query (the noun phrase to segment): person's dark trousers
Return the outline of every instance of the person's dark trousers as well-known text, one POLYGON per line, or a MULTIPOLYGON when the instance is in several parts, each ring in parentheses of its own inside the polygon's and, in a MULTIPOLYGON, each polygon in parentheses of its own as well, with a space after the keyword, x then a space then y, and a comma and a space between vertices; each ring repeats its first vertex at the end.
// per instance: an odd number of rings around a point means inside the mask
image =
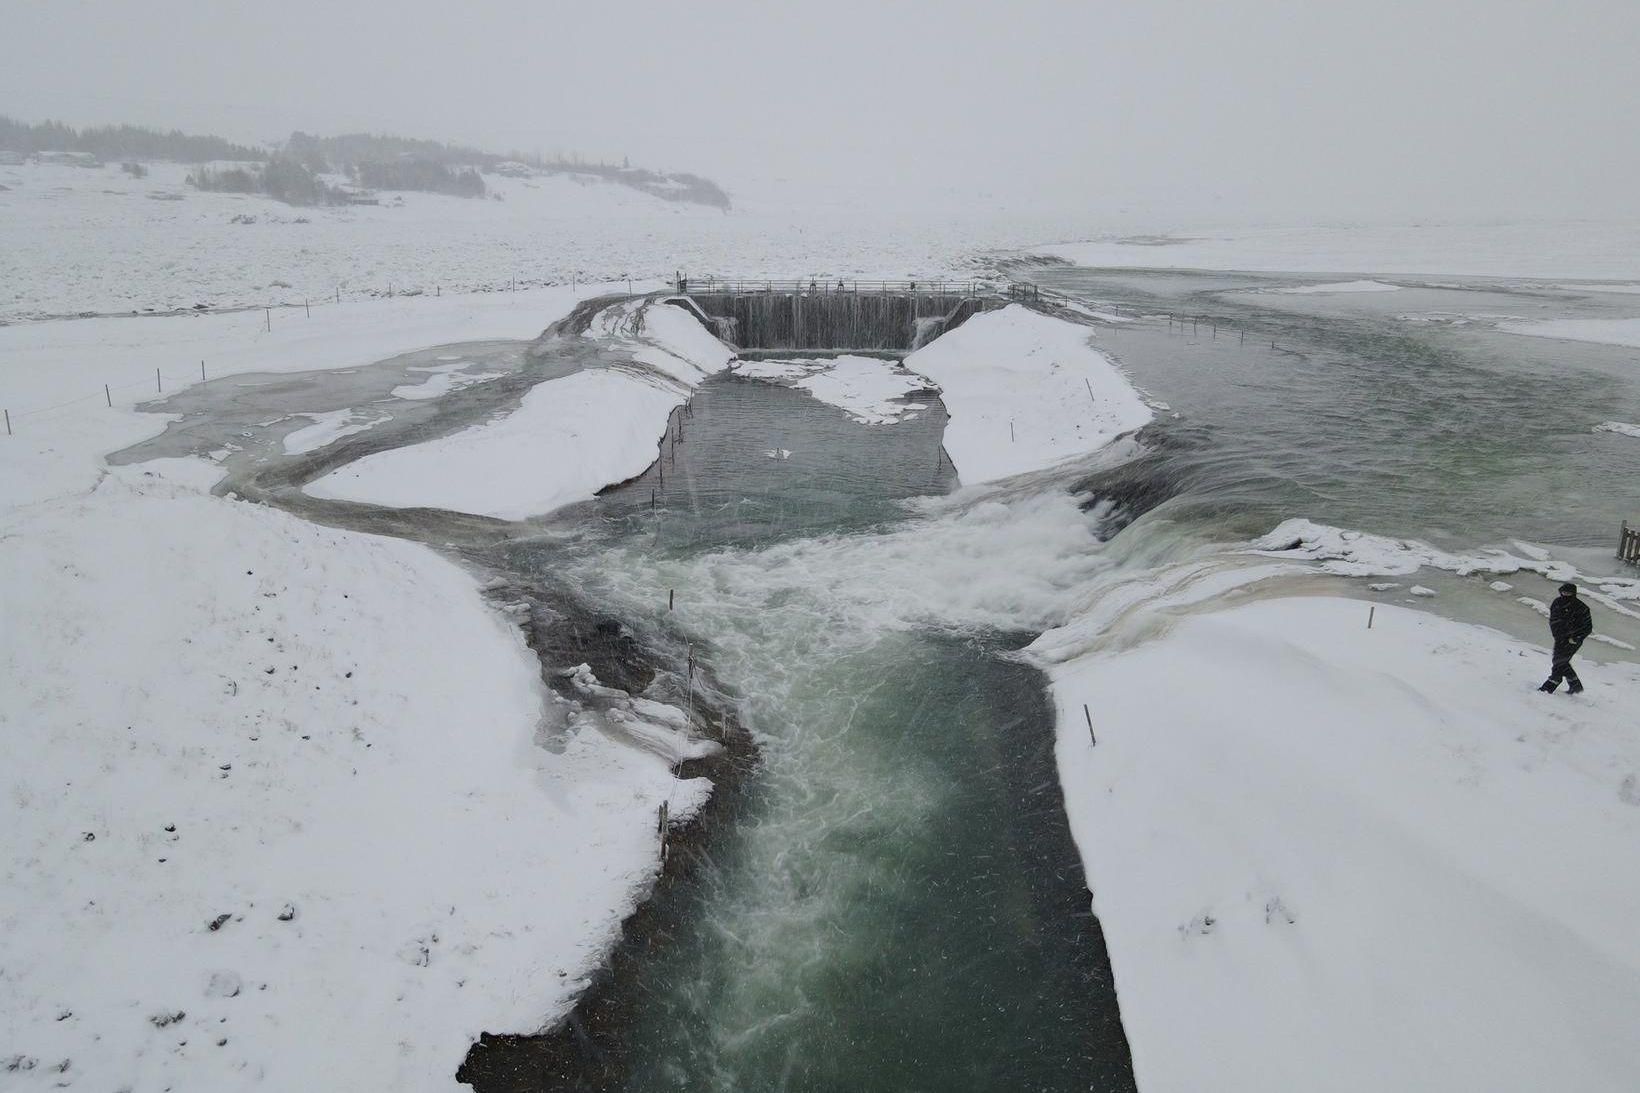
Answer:
POLYGON ((1570 664, 1572 657, 1579 649, 1582 642, 1566 642, 1556 641, 1552 651, 1552 671, 1542 689, 1551 691, 1558 687, 1563 680, 1567 682, 1572 690, 1581 690, 1582 686, 1579 677, 1570 664))

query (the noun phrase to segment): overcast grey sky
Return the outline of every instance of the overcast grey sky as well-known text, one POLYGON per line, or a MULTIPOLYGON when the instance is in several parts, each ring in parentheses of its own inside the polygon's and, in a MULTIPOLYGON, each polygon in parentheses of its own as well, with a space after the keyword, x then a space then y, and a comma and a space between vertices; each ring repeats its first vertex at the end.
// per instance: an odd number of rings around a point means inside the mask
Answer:
POLYGON ((910 202, 932 193, 1081 210, 1222 221, 1520 214, 1553 217, 1640 216, 1640 0, 1310 0, 1124 0, 1120 3, 960 2, 695 3, 402 0, 0 0, 0 113, 83 124, 127 120, 266 142, 297 128, 324 133, 370 130, 463 141, 495 149, 569 150, 713 176, 733 191, 761 190, 778 179, 910 202))

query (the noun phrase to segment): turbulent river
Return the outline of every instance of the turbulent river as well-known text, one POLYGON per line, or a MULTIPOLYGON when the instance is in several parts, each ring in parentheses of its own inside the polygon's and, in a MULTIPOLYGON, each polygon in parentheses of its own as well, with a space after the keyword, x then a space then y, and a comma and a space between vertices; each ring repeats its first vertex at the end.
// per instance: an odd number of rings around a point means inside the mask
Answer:
MULTIPOLYGON (((1107 455, 992 489, 960 491, 940 445, 945 413, 936 401, 896 425, 864 425, 798 391, 725 375, 706 381, 691 402, 681 438, 646 475, 537 530, 401 516, 390 530, 461 548, 520 580, 563 589, 654 643, 686 646, 713 674, 758 743, 759 761, 697 846, 695 868, 667 911, 664 933, 623 971, 623 1024, 615 1043, 585 1044, 587 1068, 565 1084, 643 1090, 1132 1089, 1132 1072, 1099 928, 1059 794, 1045 678, 1016 652, 1044 630, 1093 611, 1119 587, 1133 616, 1136 579, 1191 561, 1249 565, 1238 549, 1293 516, 1465 553, 1526 539, 1590 573, 1617 572, 1610 557, 1620 519, 1640 516, 1640 440, 1592 430, 1604 420, 1640 422, 1640 375, 1633 350, 1522 337, 1493 329, 1494 319, 1606 314, 1600 301, 1491 285, 1332 296, 1266 293, 1279 278, 1062 269, 1035 270, 1039 282, 1133 321, 1098 327, 1096 339, 1163 408, 1130 460, 1107 455)), ((1423 571, 1432 609, 1541 641, 1541 618, 1471 575, 1423 571)), ((176 431, 132 457, 171 454, 217 442, 208 429, 181 444, 176 431)), ((371 515, 286 500, 313 516, 372 527, 371 515)), ((1367 595, 1364 579, 1295 577, 1347 595, 1367 595)), ((406 443, 439 426, 435 409, 411 431, 372 444, 406 443)), ((1606 633, 1640 644, 1633 618, 1611 617, 1606 633)), ((505 346, 489 346, 486 367, 518 367, 505 346)), ((1545 600, 1551 582, 1525 574, 1519 590, 1545 600)), ((220 399, 188 427, 225 420, 220 399)))

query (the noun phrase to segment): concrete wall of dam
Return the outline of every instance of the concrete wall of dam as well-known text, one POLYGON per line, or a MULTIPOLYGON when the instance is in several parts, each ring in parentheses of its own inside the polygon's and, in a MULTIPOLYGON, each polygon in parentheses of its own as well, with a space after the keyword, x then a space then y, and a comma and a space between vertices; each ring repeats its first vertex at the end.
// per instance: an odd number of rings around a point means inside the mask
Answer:
POLYGON ((760 350, 859 350, 908 352, 953 328, 980 311, 1002 304, 1000 299, 954 292, 868 291, 839 290, 717 292, 691 292, 686 296, 709 320, 718 336, 740 348, 760 350))

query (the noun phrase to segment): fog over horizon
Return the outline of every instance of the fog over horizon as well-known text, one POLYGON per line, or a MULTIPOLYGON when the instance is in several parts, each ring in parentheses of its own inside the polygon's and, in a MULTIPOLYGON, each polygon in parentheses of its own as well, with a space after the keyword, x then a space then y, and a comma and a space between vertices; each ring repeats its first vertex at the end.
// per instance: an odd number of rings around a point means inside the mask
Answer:
POLYGON ((1640 149, 1627 114, 1640 98, 1640 6, 1619 0, 1383 2, 1349 6, 1256 0, 1235 6, 1192 0, 1147 4, 883 4, 849 0, 792 8, 747 3, 590 5, 296 0, 256 7, 167 0, 131 5, 0 1, 0 114, 85 125, 128 122, 268 144, 298 130, 321 134, 366 131, 447 140, 499 152, 570 153, 710 176, 742 203, 828 199, 959 216, 1004 213, 1072 216, 1091 227, 1485 218, 1640 219, 1640 149))

